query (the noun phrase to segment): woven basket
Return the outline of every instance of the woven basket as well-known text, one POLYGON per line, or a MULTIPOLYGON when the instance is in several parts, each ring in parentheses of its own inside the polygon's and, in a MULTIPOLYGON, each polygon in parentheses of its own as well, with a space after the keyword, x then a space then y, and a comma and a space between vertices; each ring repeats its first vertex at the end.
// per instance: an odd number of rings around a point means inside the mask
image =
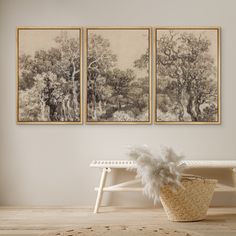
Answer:
POLYGON ((183 176, 181 181, 183 188, 179 187, 176 191, 172 191, 171 187, 167 185, 163 187, 160 192, 160 199, 163 206, 167 215, 169 220, 174 221, 197 221, 205 219, 207 211, 213 195, 215 186, 216 186, 217 180, 211 179, 206 179, 199 176, 191 176, 187 175, 183 176))

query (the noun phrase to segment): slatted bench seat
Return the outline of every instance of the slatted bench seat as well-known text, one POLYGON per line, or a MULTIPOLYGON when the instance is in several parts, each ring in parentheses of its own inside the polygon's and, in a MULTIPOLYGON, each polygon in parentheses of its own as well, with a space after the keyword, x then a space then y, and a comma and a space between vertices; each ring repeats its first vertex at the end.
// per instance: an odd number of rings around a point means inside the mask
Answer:
MULTIPOLYGON (((110 186, 105 186, 106 178, 108 173, 112 171, 112 169, 121 169, 136 168, 136 162, 131 160, 93 160, 90 165, 90 167, 98 168, 102 170, 99 187, 94 188, 97 193, 97 197, 94 210, 94 213, 97 213, 99 209, 101 203, 103 192, 116 192, 127 191, 131 192, 132 191, 141 191, 144 189, 141 187, 133 187, 134 184, 140 183, 140 179, 136 179, 129 181, 110 186)), ((186 160, 182 162, 185 163, 187 169, 202 168, 216 168, 231 169, 236 177, 236 161, 227 160, 227 161, 201 160, 186 160)), ((218 184, 215 191, 228 191, 226 192, 236 191, 236 186, 230 186, 218 184)))

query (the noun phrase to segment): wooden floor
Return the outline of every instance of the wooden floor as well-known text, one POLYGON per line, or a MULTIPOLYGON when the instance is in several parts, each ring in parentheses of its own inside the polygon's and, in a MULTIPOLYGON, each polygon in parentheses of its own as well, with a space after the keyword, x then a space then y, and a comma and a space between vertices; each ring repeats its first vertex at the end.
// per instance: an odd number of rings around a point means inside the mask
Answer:
POLYGON ((93 214, 92 209, 84 208, 0 208, 0 235, 13 236, 17 235, 34 236, 43 234, 52 230, 73 226, 109 225, 158 225, 158 227, 178 229, 179 230, 186 230, 208 236, 236 236, 236 208, 213 208, 209 209, 208 215, 206 220, 200 222, 184 223, 176 223, 168 221, 163 209, 159 208, 153 209, 130 209, 114 208, 108 207, 110 208, 103 208, 101 213, 97 214, 93 214))

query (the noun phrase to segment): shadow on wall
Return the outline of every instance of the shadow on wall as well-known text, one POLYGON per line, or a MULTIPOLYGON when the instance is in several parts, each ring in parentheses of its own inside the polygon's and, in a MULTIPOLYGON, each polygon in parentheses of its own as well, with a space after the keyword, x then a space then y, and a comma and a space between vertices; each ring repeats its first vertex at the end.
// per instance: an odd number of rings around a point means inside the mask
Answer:
MULTIPOLYGON (((105 192, 104 197, 103 205, 126 207, 149 208, 154 208, 153 201, 149 199, 141 192, 105 192)), ((216 169, 192 169, 185 172, 190 174, 199 175, 208 178, 216 178, 217 175, 218 182, 222 184, 226 184, 232 186, 236 186, 236 177, 232 175, 232 171, 228 170, 216 169)), ((134 171, 130 172, 125 170, 120 169, 116 169, 109 173, 107 180, 107 185, 112 185, 131 180, 135 178, 136 172, 134 171)), ((236 192, 216 192, 213 197, 211 204, 211 206, 232 206, 236 205, 235 201, 236 197, 236 192)), ((132 185, 136 187, 141 187, 141 185, 132 185)), ((154 207, 160 207, 160 204, 159 204, 154 207)))

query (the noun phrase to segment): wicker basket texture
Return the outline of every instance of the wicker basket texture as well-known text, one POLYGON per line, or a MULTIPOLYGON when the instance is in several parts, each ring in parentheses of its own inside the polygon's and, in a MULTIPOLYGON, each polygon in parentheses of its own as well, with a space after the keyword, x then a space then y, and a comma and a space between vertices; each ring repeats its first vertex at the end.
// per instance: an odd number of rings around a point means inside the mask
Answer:
POLYGON ((160 199, 169 220, 174 221, 197 221, 205 219, 207 211, 209 207, 213 195, 217 180, 213 179, 207 179, 197 176, 184 176, 181 181, 183 188, 179 187, 175 192, 167 185, 163 187, 160 192, 160 199))

